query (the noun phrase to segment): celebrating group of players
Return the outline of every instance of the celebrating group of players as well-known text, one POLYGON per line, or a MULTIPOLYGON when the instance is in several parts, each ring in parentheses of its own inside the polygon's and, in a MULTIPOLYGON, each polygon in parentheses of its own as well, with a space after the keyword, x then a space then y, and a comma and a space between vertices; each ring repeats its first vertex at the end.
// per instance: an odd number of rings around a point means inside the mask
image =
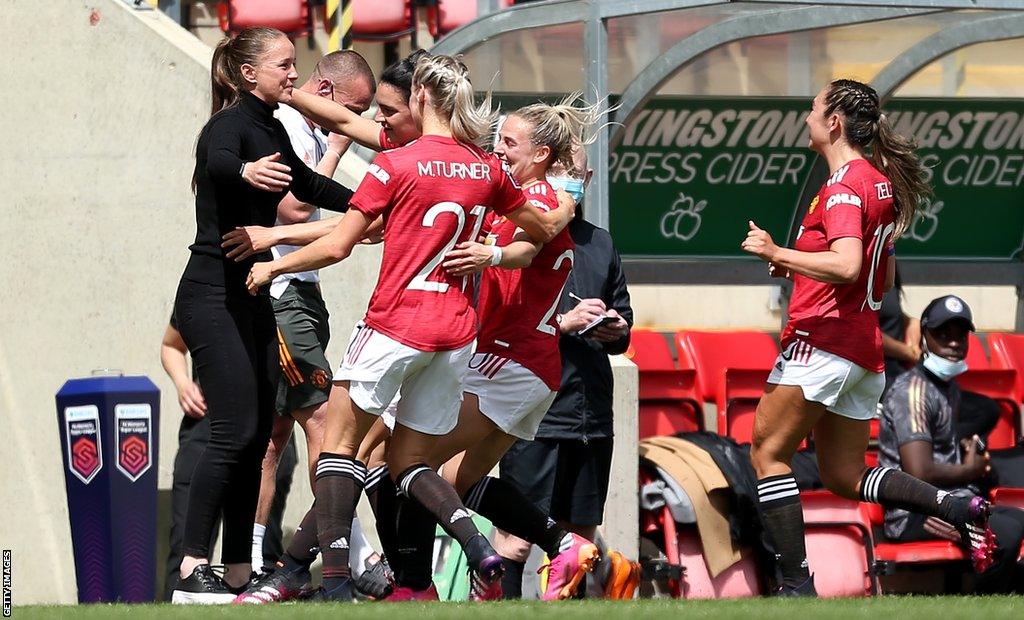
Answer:
MULTIPOLYGON (((575 158, 596 112, 569 99, 557 105, 534 104, 508 114, 493 154, 483 150, 496 120, 488 98, 478 105, 466 66, 453 57, 418 54, 387 70, 378 95, 380 124, 335 101, 337 86, 327 79, 315 93, 295 89, 294 46, 277 30, 257 27, 220 44, 213 60, 214 114, 199 136, 195 177, 198 233, 175 302, 175 317, 193 358, 210 409, 211 439, 192 476, 177 602, 271 602, 296 598, 309 590, 309 566, 319 552, 323 560, 322 599, 352 600, 355 586, 350 565, 353 513, 364 489, 376 514, 378 533, 395 575, 394 600, 437 598, 429 579, 434 523, 458 540, 469 561, 473 599, 499 599, 504 562, 473 524, 470 508, 506 531, 541 547, 551 559, 545 598, 570 598, 600 557, 595 543, 562 529, 506 482, 486 476, 517 438, 532 439, 559 386, 558 303, 574 259, 574 245, 565 228, 575 215, 575 201, 559 189, 585 173, 575 158), (250 583, 248 535, 253 522, 262 456, 268 443, 279 374, 296 383, 303 379, 277 326, 267 287, 278 278, 346 260, 359 244, 383 238, 380 275, 364 319, 355 326, 322 415, 324 430, 315 469, 315 501, 277 568, 250 583), (355 193, 310 170, 292 150, 285 127, 272 114, 286 103, 318 126, 380 151, 355 193), (277 227, 267 235, 287 194, 315 206, 347 212, 339 219, 277 227), (224 577, 209 568, 209 537, 217 513, 224 514, 224 577), (305 246, 272 258, 256 237, 305 246)), ((752 450, 764 526, 781 560, 781 594, 814 594, 804 549, 799 494, 789 466, 795 448, 813 427, 825 484, 842 495, 937 515, 958 527, 979 570, 991 559, 985 500, 952 498, 901 471, 863 466, 868 422, 881 391, 877 304, 893 273, 893 242, 906 228, 926 187, 913 149, 891 132, 874 91, 857 82, 837 79, 816 96, 808 121, 812 148, 826 159, 833 174, 809 209, 794 249, 781 248, 751 221, 744 249, 768 262, 772 273, 796 282, 782 354, 758 410, 752 450)))
MULTIPOLYGON (((472 572, 472 597, 479 600, 500 598, 503 561, 474 525, 467 504, 506 531, 540 546, 551 558, 545 598, 569 598, 600 557, 595 544, 558 526, 509 484, 486 476, 516 439, 532 439, 560 384, 557 305, 573 262, 574 243, 565 228, 575 214, 575 200, 555 188, 583 175, 574 155, 583 146, 595 109, 575 106, 575 96, 557 105, 535 104, 511 113, 503 124, 495 154, 482 150, 497 120, 488 100, 477 106, 467 68, 455 58, 418 53, 402 62, 410 83, 388 84, 389 105, 371 122, 324 94, 295 90, 294 49, 285 36, 270 29, 251 29, 220 45, 214 61, 215 109, 218 80, 227 87, 221 104, 199 138, 196 175, 198 235, 180 287, 175 314, 210 405, 211 441, 192 478, 178 602, 268 602, 292 599, 308 592, 309 566, 318 553, 323 557, 323 599, 352 600, 354 589, 349 556, 355 507, 365 486, 371 492, 381 541, 396 576, 392 600, 437 598, 429 579, 434 524, 439 523, 465 550, 472 572), (280 275, 311 271, 346 259, 358 243, 383 237, 381 272, 365 318, 355 326, 325 407, 323 440, 315 471, 315 502, 277 568, 253 581, 230 544, 245 521, 228 518, 227 498, 243 480, 252 480, 251 459, 239 459, 225 472, 210 472, 203 464, 220 443, 218 435, 237 433, 240 417, 265 414, 271 393, 261 387, 275 376, 259 326, 266 315, 266 288, 280 275), (291 157, 283 126, 269 115, 284 102, 322 127, 381 151, 354 195, 291 157), (308 244, 268 260, 252 226, 268 226, 276 218, 270 203, 288 191, 310 204, 347 212, 342 218, 280 227, 275 239, 308 244), (205 526, 193 506, 219 500, 225 513, 224 577, 213 572, 195 530, 205 526), (254 376, 252 385, 219 383, 212 367, 233 363, 217 339, 240 340, 254 376), (200 283, 221 288, 228 322, 195 311, 191 288, 200 283), (219 232, 220 282, 198 282, 196 262, 206 261, 207 227, 219 232), (197 477, 219 473, 219 498, 199 497, 212 484, 197 484, 197 477), (271 199, 245 205, 244 214, 224 212, 259 191, 271 199), (214 165, 230 157, 237 166, 230 180, 214 165), (228 392, 227 398, 209 395, 211 389, 228 392), (245 388, 256 394, 230 398, 245 388)), ((239 452, 250 452, 269 437, 258 431, 239 452)), ((290 353, 282 334, 278 349, 287 377, 290 353)), ((401 83, 402 67, 388 70, 401 83)))

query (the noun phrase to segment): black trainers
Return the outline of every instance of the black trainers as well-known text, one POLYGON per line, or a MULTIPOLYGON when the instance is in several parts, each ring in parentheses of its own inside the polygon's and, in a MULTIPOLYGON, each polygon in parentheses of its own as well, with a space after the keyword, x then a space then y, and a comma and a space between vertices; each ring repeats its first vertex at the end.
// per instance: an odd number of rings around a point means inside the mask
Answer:
POLYGON ((385 558, 373 553, 366 561, 367 567, 354 582, 355 589, 363 596, 377 600, 381 600, 391 595, 394 590, 394 576, 385 558), (376 562, 371 563, 376 556, 376 562))
POLYGON ((230 604, 236 596, 210 564, 199 564, 186 579, 180 580, 172 595, 172 604, 230 604))
POLYGON ((818 597, 814 584, 813 575, 811 575, 801 584, 795 587, 783 585, 778 588, 775 592, 775 596, 780 597, 818 597))
POLYGON ((962 543, 968 552, 975 573, 981 573, 988 569, 993 564, 993 552, 996 547, 996 538, 988 524, 988 520, 991 508, 989 502, 980 496, 975 496, 966 501, 961 518, 955 525, 960 535, 962 543))
POLYGON ((312 593, 310 571, 305 567, 299 567, 291 570, 279 567, 267 573, 252 581, 247 588, 233 599, 234 604, 264 604, 289 601, 307 596, 312 593))

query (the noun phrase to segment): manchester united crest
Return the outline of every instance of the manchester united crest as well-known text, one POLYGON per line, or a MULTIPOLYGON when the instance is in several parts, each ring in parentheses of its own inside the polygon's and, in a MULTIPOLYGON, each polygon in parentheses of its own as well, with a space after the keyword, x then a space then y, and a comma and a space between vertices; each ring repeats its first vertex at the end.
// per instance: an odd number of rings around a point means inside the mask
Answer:
POLYGON ((816 195, 813 199, 809 206, 808 210, 808 214, 809 214, 813 213, 817 206, 819 201, 819 197, 816 195))
POLYGON ((319 389, 322 389, 327 387, 330 381, 330 377, 326 371, 317 367, 310 375, 310 381, 312 385, 319 389))

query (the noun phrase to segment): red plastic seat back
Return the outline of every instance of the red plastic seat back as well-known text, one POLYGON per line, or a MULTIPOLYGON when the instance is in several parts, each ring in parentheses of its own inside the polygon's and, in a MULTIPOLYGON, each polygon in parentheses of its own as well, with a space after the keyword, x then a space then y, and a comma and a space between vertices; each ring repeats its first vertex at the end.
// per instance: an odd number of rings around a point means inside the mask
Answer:
POLYGON ((1016 399, 1018 403, 1024 401, 1024 334, 993 333, 988 336, 991 353, 992 363, 995 368, 1013 369, 1017 371, 1016 388, 1016 399))
POLYGON ((412 18, 412 11, 409 0, 355 0, 353 7, 353 15, 352 36, 357 39, 386 40, 390 38, 398 38, 411 32, 413 27, 412 18))
POLYGON ((973 332, 969 332, 969 343, 966 361, 969 369, 978 370, 990 368, 990 363, 985 351, 984 347, 979 337, 973 332))
POLYGON ((879 504, 867 502, 862 502, 861 506, 868 518, 871 525, 881 527, 884 523, 884 508, 879 504))
POLYGON ((718 433, 732 438, 739 443, 751 443, 756 410, 769 373, 769 369, 753 369, 727 368, 724 372, 724 396, 718 404, 718 433))
POLYGON ((228 0, 218 5, 218 13, 221 29, 225 32, 236 32, 249 27, 272 27, 291 34, 309 31, 308 7, 306 0, 228 0))
POLYGON ((647 370, 674 370, 676 367, 667 340, 659 333, 647 330, 636 329, 631 331, 630 338, 630 344, 624 355, 636 364, 641 372, 647 370))
POLYGON ((707 402, 720 402, 724 397, 724 373, 727 368, 746 369, 770 369, 779 353, 777 342, 770 335, 757 331, 711 332, 692 331, 681 331, 676 334, 676 342, 681 368, 689 364, 697 370, 697 393, 707 402), (688 362, 683 362, 684 356, 688 362))
POLYGON ((661 400, 645 401, 641 400, 638 407, 638 423, 639 439, 654 436, 669 436, 684 432, 692 432, 702 430, 702 411, 695 407, 693 401, 682 401, 661 400))
POLYGON ((823 490, 801 492, 801 501, 806 530, 807 559, 815 578, 815 584, 818 594, 823 597, 852 596, 866 596, 878 590, 872 575, 872 555, 869 548, 873 545, 871 533, 871 523, 857 501, 845 499, 823 490))
POLYGON ((630 345, 624 355, 638 365, 639 373, 639 435, 641 439, 649 436, 674 434, 702 429, 702 409, 694 389, 694 371, 690 369, 676 369, 667 340, 659 333, 647 330, 634 330, 631 334, 630 345))
POLYGON ((994 400, 1000 408, 1000 414, 995 426, 988 436, 988 448, 993 449, 1006 449, 1016 445, 1020 429, 1020 409, 1016 389, 1018 372, 1013 369, 1004 369, 991 368, 978 370, 969 370, 956 379, 962 390, 978 393, 994 400))

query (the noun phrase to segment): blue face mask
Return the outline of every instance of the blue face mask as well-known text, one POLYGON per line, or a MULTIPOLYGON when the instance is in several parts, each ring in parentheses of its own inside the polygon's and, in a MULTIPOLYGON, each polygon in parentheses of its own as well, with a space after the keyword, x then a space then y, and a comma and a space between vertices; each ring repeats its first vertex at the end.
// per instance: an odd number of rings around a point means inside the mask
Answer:
POLYGON ((947 359, 933 354, 929 352, 925 352, 922 363, 925 368, 940 379, 947 382, 966 371, 968 367, 965 360, 953 361, 947 359))
POLYGON ((562 189, 572 196, 577 203, 582 201, 584 194, 584 184, 582 180, 564 176, 547 177, 548 183, 556 190, 562 189))

